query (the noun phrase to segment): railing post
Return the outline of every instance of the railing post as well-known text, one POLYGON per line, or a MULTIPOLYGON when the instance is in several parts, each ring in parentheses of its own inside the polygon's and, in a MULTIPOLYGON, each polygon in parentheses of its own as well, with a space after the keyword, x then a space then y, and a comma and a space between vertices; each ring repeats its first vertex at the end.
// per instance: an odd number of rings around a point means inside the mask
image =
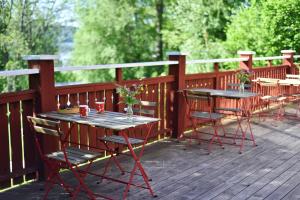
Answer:
POLYGON ((237 54, 239 54, 241 58, 248 58, 248 60, 246 61, 241 61, 240 64, 240 69, 250 70, 251 71, 253 67, 253 55, 255 55, 255 52, 253 51, 238 51, 237 54))
POLYGON ((173 90, 170 95, 171 95, 171 108, 166 108, 171 110, 171 120, 170 124, 173 128, 172 136, 173 138, 177 138, 181 136, 181 135, 184 131, 185 111, 185 104, 184 99, 181 93, 177 92, 180 90, 185 89, 185 79, 186 59, 186 55, 179 52, 171 52, 167 53, 168 56, 170 61, 178 61, 178 64, 170 65, 169 66, 169 75, 173 75, 175 77, 175 81, 173 85, 173 90))
MULTIPOLYGON (((120 102, 120 98, 119 94, 115 93, 117 92, 115 90, 113 94, 114 99, 113 110, 116 112, 121 112, 121 108, 119 102, 120 102)), ((122 68, 116 68, 115 71, 116 69, 115 74, 115 82, 118 84, 122 84, 123 78, 122 72, 122 68)))
POLYGON ((294 74, 296 73, 296 69, 294 63, 294 57, 295 51, 293 50, 282 50, 281 52, 283 56, 289 56, 289 58, 284 58, 282 62, 284 64, 282 65, 287 65, 289 66, 286 71, 287 74, 294 74))
POLYGON ((215 63, 213 64, 215 76, 214 85, 214 89, 219 89, 219 83, 220 85, 219 76, 219 63, 215 63))
MULTIPOLYGON (((29 75, 29 88, 35 90, 37 93, 35 100, 35 113, 37 114, 42 112, 46 112, 56 110, 56 106, 55 97, 56 93, 55 90, 54 67, 54 60, 58 59, 58 56, 50 55, 31 55, 23 57, 28 63, 29 69, 39 69, 39 74, 29 75)), ((45 135, 41 139, 42 146, 44 153, 48 153, 54 151, 58 149, 58 140, 45 135)), ((45 175, 46 171, 44 171, 42 163, 39 163, 39 176, 43 179, 45 175)))

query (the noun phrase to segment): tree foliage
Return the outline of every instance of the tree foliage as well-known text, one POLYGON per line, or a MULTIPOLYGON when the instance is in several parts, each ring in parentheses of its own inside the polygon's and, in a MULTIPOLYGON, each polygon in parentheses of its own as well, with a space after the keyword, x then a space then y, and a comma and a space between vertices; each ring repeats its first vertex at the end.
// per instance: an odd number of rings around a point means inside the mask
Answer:
POLYGON ((299 51, 300 47, 299 39, 300 35, 299 29, 300 25, 300 0, 266 0, 264 1, 253 1, 251 7, 240 10, 237 15, 233 16, 230 24, 227 29, 227 39, 224 45, 230 54, 236 54, 236 51, 243 49, 244 50, 253 50, 259 55, 276 55, 280 54, 280 50, 287 49, 293 49, 299 51))
MULTIPOLYGON (((85 65, 99 63, 116 63, 131 62, 152 61, 161 56, 157 48, 159 35, 157 29, 159 28, 156 5, 158 1, 154 0, 143 1, 139 0, 104 0, 100 1, 94 0, 89 0, 80 5, 78 10, 80 23, 80 27, 75 36, 75 46, 73 54, 73 64, 78 65, 85 65)), ((106 70, 99 73, 91 73, 88 79, 99 79, 114 76, 106 70)), ((133 71, 129 69, 124 71, 124 76, 128 78, 133 78, 137 73, 143 76, 147 74, 147 70, 133 71)))
MULTIPOLYGON (((152 0, 104 0, 100 1, 92 0, 88 0, 80 5, 78 10, 80 23, 80 27, 75 36, 75 46, 73 56, 73 64, 78 65, 82 65, 100 63, 110 63, 133 62, 159 60, 163 60, 167 51, 181 50, 190 52, 191 58, 199 58, 218 57, 223 55, 223 48, 218 41, 224 40, 226 35, 224 29, 230 14, 233 10, 241 5, 245 1, 229 0, 152 0)), ((152 73, 160 74, 164 72, 164 68, 124 69, 124 77, 129 78, 154 75, 152 73)), ((90 73, 88 79, 102 80, 108 77, 113 78, 113 73, 108 71, 102 71, 98 73, 90 73)))
MULTIPOLYGON (((112 63, 121 63, 151 61, 165 60, 165 54, 169 51, 182 51, 188 53, 188 59, 199 59, 227 57, 236 57, 237 50, 251 50, 256 51, 258 55, 278 55, 282 49, 295 49, 299 52, 300 0, 164 0, 45 0, 1 0, 0 5, 0 69, 14 69, 27 67, 22 61, 22 55, 31 54, 53 54, 57 52, 60 27, 57 20, 64 17, 60 14, 65 5, 76 4, 77 21, 79 26, 74 39, 74 47, 71 64, 76 65, 88 65, 112 63)), ((115 71, 103 70, 98 70, 93 72, 61 74, 56 75, 56 80, 64 82, 69 81, 85 81, 83 82, 113 80, 115 71)), ((123 77, 127 79, 156 76, 166 73, 166 67, 144 67, 144 68, 123 69, 123 77)), ((17 89, 25 85, 24 79, 12 79, 8 82, 0 78, 0 90, 17 89)), ((188 72, 198 72, 211 70, 212 66, 193 66, 188 66, 188 72)), ((222 66, 229 69, 232 65, 222 66)))
MULTIPOLYGON (((0 2, 0 69, 14 69, 27 68, 27 64, 22 61, 22 55, 35 54, 54 54, 57 50, 58 41, 57 40, 59 32, 59 26, 55 23, 57 12, 59 12, 62 7, 63 2, 58 4, 55 0, 46 0, 42 1, 34 0, 5 0, 0 2)), ((3 90, 17 90, 26 87, 26 77, 18 78, 1 79, 0 91, 3 90)))

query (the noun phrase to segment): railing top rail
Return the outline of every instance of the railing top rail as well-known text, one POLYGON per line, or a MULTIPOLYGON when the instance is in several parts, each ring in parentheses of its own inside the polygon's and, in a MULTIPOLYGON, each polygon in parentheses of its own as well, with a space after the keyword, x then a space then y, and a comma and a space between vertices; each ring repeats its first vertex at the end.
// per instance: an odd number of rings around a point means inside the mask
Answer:
MULTIPOLYGON (((73 66, 57 67, 55 68, 55 72, 75 71, 82 70, 88 70, 105 69, 126 68, 137 67, 158 66, 169 65, 178 64, 178 61, 156 61, 154 62, 141 62, 135 63, 113 64, 102 64, 98 65, 82 66, 73 66)), ((190 60, 186 61, 186 64, 201 64, 216 63, 235 62, 239 62, 248 61, 248 58, 228 58, 224 59, 212 59, 194 60, 190 60)), ((25 75, 36 74, 40 73, 38 69, 20 69, 16 70, 10 70, 0 71, 0 77, 5 77, 14 76, 25 75)), ((286 56, 282 56, 260 57, 255 57, 254 56, 253 61, 255 61, 286 59, 291 57, 287 55, 286 56)), ((300 58, 300 55, 294 55, 294 58, 300 58)), ((44 59, 50 59, 49 55, 44 59)))
POLYGON ((107 69, 124 68, 139 67, 154 66, 158 66, 169 65, 178 64, 178 61, 157 61, 155 62, 145 62, 133 63, 115 64, 106 64, 100 65, 82 66, 73 66, 59 67, 55 68, 55 72, 73 71, 82 70, 90 70, 103 69, 107 69))
POLYGON ((287 59, 291 57, 288 55, 284 56, 277 56, 263 57, 255 57, 254 56, 253 61, 265 61, 272 60, 287 59))
POLYGON ((292 57, 296 58, 300 58, 300 55, 295 55, 292 57))
POLYGON ((216 63, 232 62, 237 62, 248 61, 248 58, 228 58, 224 59, 211 59, 195 60, 190 60, 186 61, 186 64, 201 64, 216 63))
POLYGON ((39 69, 19 69, 17 70, 8 70, 0 71, 0 76, 4 76, 6 77, 13 76, 24 75, 37 74, 39 73, 39 69))

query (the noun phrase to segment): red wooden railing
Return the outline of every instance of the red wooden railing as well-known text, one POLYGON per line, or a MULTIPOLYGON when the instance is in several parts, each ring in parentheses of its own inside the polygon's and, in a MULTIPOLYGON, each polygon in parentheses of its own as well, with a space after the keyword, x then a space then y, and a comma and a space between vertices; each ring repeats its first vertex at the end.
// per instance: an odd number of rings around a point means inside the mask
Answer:
MULTIPOLYGON (((54 82, 54 71, 60 71, 63 69, 54 68, 54 63, 51 57, 40 59, 43 57, 30 57, 29 62, 30 68, 34 68, 34 71, 25 71, 29 74, 30 86, 30 90, 21 92, 0 94, 0 122, 1 128, 0 133, 1 137, 0 144, 0 189, 8 188, 26 181, 37 178, 38 162, 37 164, 33 138, 29 130, 25 116, 56 109, 60 105, 66 104, 69 102, 74 105, 83 104, 87 104, 93 109, 95 101, 105 101, 106 110, 117 111, 123 111, 124 107, 122 104, 118 104, 119 98, 115 91, 116 86, 115 83, 128 85, 137 84, 143 84, 145 89, 139 98, 145 100, 158 102, 158 106, 156 114, 161 120, 155 129, 151 136, 153 141, 170 135, 165 130, 170 128, 173 137, 176 137, 190 125, 185 123, 185 111, 183 99, 177 91, 186 88, 200 87, 221 89, 225 89, 226 83, 230 82, 234 83, 238 82, 236 75, 236 71, 219 71, 218 62, 240 62, 241 67, 248 67, 254 71, 253 78, 260 77, 285 78, 286 73, 296 73, 295 67, 293 63, 293 54, 288 54, 292 57, 279 57, 283 60, 282 65, 272 66, 270 61, 267 66, 252 69, 252 63, 255 59, 252 58, 252 54, 241 54, 242 59, 220 59, 205 61, 193 61, 193 63, 212 63, 214 66, 214 72, 193 74, 185 74, 185 66, 190 63, 185 61, 185 56, 178 54, 170 55, 169 60, 174 62, 169 62, 169 75, 160 77, 149 78, 138 80, 122 80, 122 65, 117 65, 115 82, 60 86, 55 87, 54 82)), ((74 128, 70 141, 80 143, 82 148, 86 148, 85 145, 96 146, 102 146, 97 142, 96 137, 112 134, 110 130, 98 129, 81 125, 74 128)), ((50 150, 58 146, 54 141, 48 140, 43 149, 50 150)), ((227 101, 222 101, 222 106, 233 106, 233 102, 229 100, 227 101)), ((131 134, 137 136, 143 136, 143 130, 137 130, 131 134)), ((69 127, 68 123, 63 123, 63 130, 67 131, 69 127)), ((66 71, 75 70, 75 68, 70 67, 64 68, 66 71)), ((139 64, 127 64, 127 66, 135 67, 139 64)), ((100 66, 93 66, 89 69, 96 69, 100 66)), ((163 61, 152 65, 165 64, 163 61)), ((5 72, 0 72, 0 75, 5 75, 5 72)), ((147 66, 153 64, 148 62, 147 66)))
POLYGON ((37 168, 35 156, 35 149, 32 134, 30 133, 29 126, 26 119, 26 115, 33 115, 34 111, 34 107, 35 91, 30 90, 21 92, 2 94, 0 96, 0 128, 1 126, 0 135, 0 173, 0 189, 10 187, 24 182, 36 178, 36 174, 37 168))

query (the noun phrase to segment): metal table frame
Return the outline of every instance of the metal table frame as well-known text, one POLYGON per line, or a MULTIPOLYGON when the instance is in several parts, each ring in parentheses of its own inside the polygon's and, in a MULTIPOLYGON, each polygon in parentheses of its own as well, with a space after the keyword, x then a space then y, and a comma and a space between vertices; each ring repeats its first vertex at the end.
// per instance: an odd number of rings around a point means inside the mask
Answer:
MULTIPOLYGON (((238 152, 242 153, 244 146, 244 142, 246 138, 246 134, 248 129, 250 134, 251 140, 253 142, 253 146, 257 146, 254 137, 253 132, 251 126, 251 119, 252 115, 251 112, 251 108, 245 107, 245 103, 241 103, 242 113, 241 117, 238 117, 237 120, 238 126, 233 138, 232 139, 234 140, 234 144, 236 144, 236 140, 238 135, 238 131, 240 130, 242 134, 241 142, 240 147, 240 151, 238 152), (242 125, 242 121, 245 119, 247 125, 245 129, 243 129, 242 125)), ((243 92, 228 90, 220 90, 204 88, 193 88, 191 89, 187 89, 189 90, 196 94, 198 90, 198 92, 209 92, 211 96, 217 98, 217 97, 229 99, 235 99, 238 101, 247 99, 258 96, 258 94, 253 92, 243 92)), ((227 138, 231 138, 232 137, 227 137, 227 138)), ((236 105, 238 106, 238 102, 236 105)), ((226 138, 226 134, 224 137, 226 138)))

